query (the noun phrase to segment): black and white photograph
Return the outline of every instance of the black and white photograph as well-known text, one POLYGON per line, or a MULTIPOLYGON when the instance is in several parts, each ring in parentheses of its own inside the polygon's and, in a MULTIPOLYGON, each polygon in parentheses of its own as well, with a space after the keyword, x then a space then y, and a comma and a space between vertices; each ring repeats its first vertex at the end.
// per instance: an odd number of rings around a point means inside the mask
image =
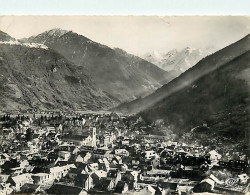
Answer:
POLYGON ((64 194, 83 195, 91 194, 160 195, 187 195, 250 194, 250 133, 250 16, 193 16, 77 15, 1 15, 0 20, 0 195, 19 194, 26 194, 60 195, 64 194))

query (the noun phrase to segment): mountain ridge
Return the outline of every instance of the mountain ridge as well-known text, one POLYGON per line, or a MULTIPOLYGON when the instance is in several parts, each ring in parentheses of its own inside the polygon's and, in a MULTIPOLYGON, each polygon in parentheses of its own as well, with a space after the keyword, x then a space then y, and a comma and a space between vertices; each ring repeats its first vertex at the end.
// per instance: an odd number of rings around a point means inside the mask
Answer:
POLYGON ((107 109, 115 105, 115 101, 111 99, 98 88, 92 81, 84 67, 78 67, 55 51, 42 44, 32 43, 23 43, 18 41, 13 38, 4 38, 0 45, 0 59, 1 73, 0 78, 1 102, 0 106, 2 110, 37 109, 41 110, 52 109, 79 109, 88 110, 107 109))

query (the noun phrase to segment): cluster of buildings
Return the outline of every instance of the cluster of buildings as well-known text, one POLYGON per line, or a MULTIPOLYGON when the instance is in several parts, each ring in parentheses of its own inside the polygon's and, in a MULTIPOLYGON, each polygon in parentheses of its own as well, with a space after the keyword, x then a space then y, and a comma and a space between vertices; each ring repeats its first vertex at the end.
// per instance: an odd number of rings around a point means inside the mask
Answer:
POLYGON ((226 158, 215 149, 208 146, 186 144, 173 140, 173 136, 148 135, 144 130, 145 124, 141 125, 141 120, 133 120, 128 117, 120 116, 115 113, 108 114, 96 114, 54 115, 39 115, 15 116, 5 115, 0 118, 0 195, 11 194, 30 194, 34 193, 53 194, 158 194, 188 194, 208 192, 213 193, 226 193, 243 194, 249 192, 249 162, 247 156, 241 155, 236 159, 226 158))

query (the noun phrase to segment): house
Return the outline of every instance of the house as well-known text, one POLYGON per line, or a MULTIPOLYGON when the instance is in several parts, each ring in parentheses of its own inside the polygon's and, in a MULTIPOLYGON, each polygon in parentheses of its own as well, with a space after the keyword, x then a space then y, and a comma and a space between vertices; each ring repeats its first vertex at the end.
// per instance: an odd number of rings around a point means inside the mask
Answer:
POLYGON ((155 190, 154 194, 157 195, 165 195, 165 190, 162 188, 158 186, 153 186, 151 187, 155 190))
POLYGON ((114 151, 108 151, 104 154, 104 158, 108 159, 110 161, 111 160, 116 156, 114 151))
POLYGON ((20 167, 23 168, 27 168, 25 167, 29 166, 29 164, 28 160, 20 160, 20 167))
POLYGON ((15 159, 11 159, 7 161, 1 166, 1 169, 2 173, 9 174, 12 172, 11 168, 19 167, 20 166, 20 162, 19 162, 15 159))
POLYGON ((57 124, 55 125, 56 127, 56 132, 57 132, 61 133, 63 129, 63 125, 61 124, 57 124))
POLYGON ((93 180, 94 185, 100 184, 99 183, 102 178, 106 178, 107 176, 107 172, 106 172, 102 170, 97 170, 99 171, 95 171, 95 172, 91 174, 91 176, 93 180))
POLYGON ((208 153, 211 161, 214 162, 216 162, 220 160, 222 156, 217 152, 214 150, 213 150, 208 153))
POLYGON ((68 165, 69 167, 70 163, 70 162, 62 160, 59 160, 59 159, 55 162, 54 166, 61 166, 59 167, 67 166, 68 165))
POLYGON ((75 167, 76 168, 82 171, 80 172, 83 173, 83 174, 91 172, 91 170, 89 169, 87 164, 85 163, 80 162, 76 162, 74 163, 75 167))
POLYGON ((129 152, 125 149, 115 149, 115 154, 119 156, 129 156, 129 152))
POLYGON ((64 151, 73 152, 77 147, 74 146, 67 143, 63 143, 63 144, 59 146, 59 151, 64 151))
POLYGON ((106 178, 101 178, 99 183, 94 186, 93 190, 97 192, 108 192, 112 190, 115 186, 114 182, 110 179, 106 178))
POLYGON ((67 161, 68 161, 71 155, 71 153, 67 151, 59 151, 59 152, 58 156, 63 159, 67 161))
POLYGON ((52 126, 48 126, 50 127, 47 127, 47 131, 50 132, 56 132, 56 128, 52 126))
POLYGON ((11 187, 12 186, 8 183, 0 183, 0 194, 3 195, 7 195, 12 194, 13 190, 11 187))
POLYGON ((41 185, 41 186, 45 185, 49 183, 51 178, 50 179, 50 175, 47 173, 36 173, 38 174, 34 174, 31 176, 34 182, 34 184, 41 185))
POLYGON ((128 184, 128 188, 131 189, 137 188, 137 183, 139 179, 139 173, 136 171, 127 171, 127 172, 122 174, 122 180, 126 182, 128 184))
POLYGON ((94 171, 98 170, 99 167, 98 163, 91 163, 87 165, 89 166, 88 167, 91 172, 95 172, 94 171))
POLYGON ((203 180, 200 183, 194 186, 193 191, 194 192, 202 193, 203 192, 212 192, 212 189, 213 191, 215 185, 215 181, 211 180, 213 179, 208 178, 203 180))
POLYGON ((111 121, 115 121, 119 120, 119 117, 117 113, 112 112, 110 115, 110 117, 111 121))
POLYGON ((20 189, 24 184, 29 183, 33 183, 33 179, 31 178, 31 174, 26 173, 26 174, 19 175, 11 177, 9 177, 7 181, 6 182, 6 183, 10 183, 11 185, 12 186, 13 186, 15 191, 18 192, 20 191, 20 189))
POLYGON ((6 175, 1 173, 0 176, 0 183, 7 183, 5 182, 9 179, 10 175, 6 175))
POLYGON ((77 147, 75 147, 72 153, 75 155, 79 153, 80 151, 81 150, 77 147))
POLYGON ((128 165, 124 163, 122 164, 117 164, 116 167, 119 171, 124 172, 128 170, 128 165))
POLYGON ((193 186, 186 185, 182 185, 178 184, 176 190, 177 190, 179 195, 184 194, 191 194, 192 192, 193 186))
POLYGON ((0 165, 2 165, 7 161, 10 159, 9 155, 5 153, 4 153, 0 155, 0 165))
POLYGON ((59 157, 57 153, 55 152, 50 152, 47 156, 48 161, 51 162, 56 161, 58 158, 59 157))
POLYGON ((147 151, 145 151, 145 158, 144 156, 145 160, 149 160, 154 159, 158 156, 155 151, 151 150, 147 151))
POLYGON ((93 151, 93 155, 94 159, 102 159, 106 156, 104 155, 107 155, 108 149, 103 148, 99 148, 93 151))
POLYGON ((20 192, 26 194, 34 194, 40 192, 41 189, 39 185, 34 184, 30 184, 28 183, 26 184, 25 184, 21 187, 20 192))
POLYGON ((82 187, 87 191, 94 187, 93 180, 91 176, 87 174, 78 174, 76 178, 75 179, 75 186, 79 187, 83 188, 82 187))
POLYGON ((85 190, 83 188, 77 187, 69 186, 62 184, 55 184, 53 185, 47 190, 46 191, 47 194, 62 194, 69 195, 67 194, 81 195, 85 195, 87 194, 85 190))
POLYGON ((132 166, 138 166, 140 163, 140 158, 138 157, 133 157, 132 160, 132 166))
POLYGON ((220 184, 220 185, 224 183, 224 182, 221 181, 216 177, 212 174, 210 174, 208 178, 213 180, 215 183, 220 184))
POLYGON ((163 188, 156 186, 152 185, 148 185, 140 191, 140 194, 149 195, 165 195, 165 190, 163 188))
POLYGON ((111 143, 112 145, 113 139, 111 136, 107 135, 103 136, 100 136, 98 140, 99 140, 100 147, 101 146, 105 147, 103 148, 108 148, 108 147, 111 143))
POLYGON ((110 167, 109 168, 109 163, 104 162, 102 159, 98 159, 98 169, 100 170, 109 171, 110 167))
POLYGON ((151 164, 154 169, 158 168, 160 164, 160 158, 157 154, 155 158, 151 160, 151 164))
POLYGON ((110 169, 107 174, 107 178, 112 180, 116 186, 118 182, 119 181, 121 180, 121 175, 120 171, 119 171, 116 169, 110 169))
POLYGON ((81 151, 77 156, 75 162, 88 162, 86 161, 90 160, 91 156, 92 156, 90 152, 85 151, 81 151))
POLYGON ((245 174, 242 174, 238 175, 239 180, 240 178, 240 183, 245 184, 246 184, 249 178, 247 174, 243 173, 245 174))
POLYGON ((55 166, 57 167, 54 167, 50 168, 50 177, 54 179, 52 180, 56 179, 58 180, 63 176, 63 172, 65 170, 61 167, 55 166))
POLYGON ((15 168, 10 168, 10 171, 12 175, 19 175, 23 173, 24 168, 22 167, 13 167, 15 168))
POLYGON ((115 189, 115 191, 113 192, 117 193, 122 194, 127 192, 128 190, 128 186, 126 182, 124 181, 119 181, 116 186, 115 189))
POLYGON ((177 191, 178 183, 180 182, 176 181, 159 181, 159 185, 166 191, 171 192, 175 192, 177 191))
POLYGON ((74 165, 70 164, 69 165, 61 166, 57 166, 50 168, 50 176, 54 181, 54 179, 59 180, 67 174, 70 168, 74 167, 74 165))
POLYGON ((111 163, 118 164, 122 164, 122 157, 118 156, 116 156, 112 159, 111 163))
POLYGON ((74 181, 78 174, 79 174, 80 172, 81 174, 83 169, 77 168, 72 168, 72 170, 71 168, 67 174, 67 177, 73 181, 74 181))

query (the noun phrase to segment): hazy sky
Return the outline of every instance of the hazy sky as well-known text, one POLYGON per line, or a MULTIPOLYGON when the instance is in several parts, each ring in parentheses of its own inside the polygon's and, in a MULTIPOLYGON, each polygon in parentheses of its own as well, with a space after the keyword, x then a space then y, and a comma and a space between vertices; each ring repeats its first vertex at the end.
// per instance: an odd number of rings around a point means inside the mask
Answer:
POLYGON ((219 49, 224 47, 240 39, 244 36, 250 33, 250 17, 220 16, 215 17, 207 16, 185 16, 169 16, 165 17, 153 16, 0 16, 0 30, 1 30, 16 38, 22 38, 32 36, 54 28, 60 28, 73 31, 83 35, 95 41, 111 47, 118 47, 136 55, 140 55, 155 50, 161 52, 166 52, 172 49, 181 49, 187 46, 197 48, 201 48, 213 46, 219 49))

